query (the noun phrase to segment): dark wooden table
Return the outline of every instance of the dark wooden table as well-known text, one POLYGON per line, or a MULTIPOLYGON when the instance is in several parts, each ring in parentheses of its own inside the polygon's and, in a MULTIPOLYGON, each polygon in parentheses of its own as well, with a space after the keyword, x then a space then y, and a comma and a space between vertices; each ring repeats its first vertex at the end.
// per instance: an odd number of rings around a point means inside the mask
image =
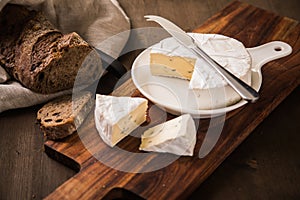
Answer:
MULTIPOLYGON (((300 135, 299 114, 300 109, 299 102, 299 87, 259 126, 255 130, 230 156, 192 195, 189 199, 196 199, 200 197, 206 199, 300 199, 300 160, 299 156, 300 150, 300 135)), ((43 151, 43 135, 36 135, 38 131, 35 122, 35 114, 39 106, 29 108, 13 110, 0 114, 0 159, 0 199, 40 199, 46 196, 66 180, 76 173, 48 157, 43 151)), ((186 30, 192 30, 231 1, 223 0, 217 2, 211 1, 198 1, 194 0, 182 1, 163 0, 159 1, 119 0, 121 4, 131 19, 134 28, 148 26, 142 17, 146 14, 158 14, 171 19, 186 30)), ((300 20, 300 2, 296 0, 277 0, 259 1, 251 0, 245 1, 256 6, 267 9, 278 14, 300 20)), ((129 69, 133 55, 121 59, 129 69)))

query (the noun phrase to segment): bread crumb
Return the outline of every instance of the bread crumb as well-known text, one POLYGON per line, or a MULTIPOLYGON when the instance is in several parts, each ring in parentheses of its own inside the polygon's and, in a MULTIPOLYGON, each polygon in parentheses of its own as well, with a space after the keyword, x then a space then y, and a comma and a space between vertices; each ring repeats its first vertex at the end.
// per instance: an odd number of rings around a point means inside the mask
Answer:
POLYGON ((256 159, 252 159, 246 162, 246 163, 249 167, 253 169, 257 169, 258 167, 258 163, 256 159))

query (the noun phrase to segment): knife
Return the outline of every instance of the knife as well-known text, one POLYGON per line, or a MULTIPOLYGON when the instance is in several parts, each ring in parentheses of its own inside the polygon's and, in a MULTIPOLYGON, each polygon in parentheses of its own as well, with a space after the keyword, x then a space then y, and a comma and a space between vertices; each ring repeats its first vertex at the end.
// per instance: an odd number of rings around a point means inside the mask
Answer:
POLYGON ((127 71, 127 70, 119 60, 114 58, 109 55, 98 49, 96 49, 97 52, 100 56, 102 63, 104 69, 111 73, 118 78, 121 78, 127 71))
POLYGON ((151 15, 146 15, 145 18, 149 21, 153 21, 159 24, 172 36, 180 43, 196 55, 202 58, 213 68, 217 71, 234 90, 245 100, 249 102, 255 102, 259 98, 259 94, 250 86, 235 76, 223 67, 202 50, 195 42, 194 39, 179 27, 170 21, 166 19, 159 16, 151 15))
POLYGON ((116 57, 116 59, 96 48, 95 49, 100 56, 102 63, 102 68, 108 72, 101 75, 100 79, 98 81, 97 85, 93 85, 90 87, 91 91, 95 91, 96 89, 96 93, 103 94, 107 94, 105 95, 112 93, 115 88, 115 87, 118 82, 127 72, 127 70, 123 64, 116 57))

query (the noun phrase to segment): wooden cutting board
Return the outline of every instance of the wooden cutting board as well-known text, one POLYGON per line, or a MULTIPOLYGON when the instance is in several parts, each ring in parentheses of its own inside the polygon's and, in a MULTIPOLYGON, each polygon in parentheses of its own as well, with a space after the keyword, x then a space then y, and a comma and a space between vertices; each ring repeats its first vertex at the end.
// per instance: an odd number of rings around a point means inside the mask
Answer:
MULTIPOLYGON (((225 159, 270 113, 277 106, 299 85, 300 75, 300 36, 300 27, 299 22, 285 17, 281 17, 266 11, 241 2, 233 2, 208 20, 194 31, 204 33, 219 33, 238 39, 247 47, 254 47, 275 40, 279 40, 289 43, 293 48, 293 53, 289 56, 269 63, 264 66, 262 71, 263 77, 263 83, 260 93, 261 97, 257 103, 247 105, 226 115, 226 120, 220 137, 216 145, 206 157, 199 159, 198 153, 211 120, 201 120, 198 130, 197 141, 194 157, 181 157, 165 167, 152 172, 142 173, 134 173, 119 171, 109 167, 99 161, 92 155, 104 154, 108 160, 115 160, 118 167, 129 165, 134 170, 141 170, 148 163, 163 160, 173 159, 174 155, 166 154, 150 154, 137 161, 130 156, 125 156, 118 151, 112 150, 102 142, 95 128, 93 113, 88 118, 80 130, 80 134, 75 134, 59 142, 45 141, 45 150, 48 155, 78 171, 76 175, 55 190, 45 199, 113 199, 117 198, 132 199, 142 198, 147 199, 179 199, 188 197, 225 159)), ((141 96, 130 79, 114 91, 113 95, 120 96, 141 96)), ((127 151, 138 153, 139 139, 131 136, 121 142, 118 147, 127 151)), ((151 106, 149 123, 158 123, 165 113, 156 107, 151 106)), ((221 118, 211 126, 216 127, 223 122, 221 118)), ((140 134, 141 129, 137 129, 136 134, 140 134)), ((164 117, 171 118, 175 116, 168 115, 164 117)))

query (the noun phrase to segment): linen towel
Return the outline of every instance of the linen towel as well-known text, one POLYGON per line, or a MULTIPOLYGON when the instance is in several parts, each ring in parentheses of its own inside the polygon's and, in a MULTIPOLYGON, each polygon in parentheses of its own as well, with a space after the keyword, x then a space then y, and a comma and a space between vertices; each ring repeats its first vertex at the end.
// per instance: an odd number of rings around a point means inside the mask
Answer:
MULTIPOLYGON (((77 32, 80 36, 93 46, 114 58, 118 57, 125 45, 129 37, 130 21, 120 6, 117 0, 34 0, 0 0, 0 10, 8 3, 12 3, 26 6, 30 9, 42 11, 51 22, 63 33, 77 32), (117 41, 113 39, 108 39, 115 36, 117 34, 117 41)), ((6 71, 0 66, 0 113, 6 110, 31 106, 46 102, 56 97, 72 92, 72 90, 64 91, 58 93, 47 95, 36 93, 22 86, 21 84, 10 78, 6 71)))

